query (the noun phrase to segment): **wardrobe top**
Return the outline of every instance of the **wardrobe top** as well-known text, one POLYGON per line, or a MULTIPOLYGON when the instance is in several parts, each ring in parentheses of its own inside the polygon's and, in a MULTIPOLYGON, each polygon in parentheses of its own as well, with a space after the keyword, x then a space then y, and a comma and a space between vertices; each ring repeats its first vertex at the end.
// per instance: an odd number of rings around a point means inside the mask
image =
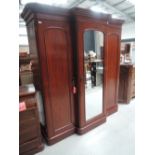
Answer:
POLYGON ((34 3, 28 3, 25 7, 21 15, 21 17, 25 19, 25 20, 32 14, 39 14, 37 13, 52 15, 69 16, 75 17, 77 16, 81 16, 90 18, 94 18, 103 20, 111 23, 116 24, 122 25, 124 21, 122 20, 117 19, 113 19, 111 16, 111 14, 107 14, 95 12, 92 11, 87 9, 79 8, 76 7, 71 9, 68 9, 57 7, 52 6, 44 4, 34 3))
POLYGON ((58 7, 56 7, 44 4, 34 3, 30 3, 26 4, 26 5, 21 15, 23 17, 28 13, 38 13, 49 14, 53 14, 51 15, 55 14, 62 15, 66 16, 64 15, 69 15, 69 11, 66 9, 58 7))

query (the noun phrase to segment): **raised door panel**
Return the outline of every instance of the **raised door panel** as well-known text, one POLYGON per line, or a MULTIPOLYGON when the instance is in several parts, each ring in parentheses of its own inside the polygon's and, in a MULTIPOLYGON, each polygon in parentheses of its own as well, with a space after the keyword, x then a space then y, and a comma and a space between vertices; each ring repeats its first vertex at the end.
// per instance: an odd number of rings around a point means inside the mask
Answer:
POLYGON ((42 91, 45 113, 45 120, 46 118, 45 131, 48 139, 47 139, 50 144, 57 140, 62 136, 74 130, 74 124, 73 126, 74 121, 73 110, 73 95, 71 90, 72 86, 72 64, 71 60, 72 55, 71 54, 70 33, 68 24, 64 23, 57 23, 56 21, 54 25, 52 22, 46 21, 48 22, 44 21, 38 25, 38 35, 39 51, 41 68, 42 86, 42 91))
POLYGON ((117 33, 111 33, 107 35, 107 45, 106 62, 107 64, 106 71, 107 87, 106 85, 107 91, 106 89, 107 101, 107 113, 110 114, 117 110, 117 98, 118 80, 119 74, 118 76, 119 70, 119 52, 120 44, 119 46, 120 41, 119 36, 117 33))
POLYGON ((69 78, 69 74, 68 76, 69 71, 68 56, 68 50, 66 33, 64 29, 58 28, 49 28, 45 33, 45 42, 47 61, 48 70, 49 86, 49 92, 50 100, 52 111, 53 122, 54 130, 56 131, 70 123, 71 121, 70 97, 69 78))

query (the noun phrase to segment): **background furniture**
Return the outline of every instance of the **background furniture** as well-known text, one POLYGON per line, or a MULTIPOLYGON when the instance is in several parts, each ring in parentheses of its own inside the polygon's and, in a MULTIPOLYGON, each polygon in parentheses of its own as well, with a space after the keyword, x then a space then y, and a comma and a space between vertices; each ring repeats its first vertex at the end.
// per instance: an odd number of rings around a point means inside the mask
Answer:
POLYGON ((120 59, 121 57, 121 61, 119 62, 124 63, 134 63, 134 42, 130 43, 131 42, 125 43, 127 42, 121 42, 121 51, 120 55, 121 53, 120 59))
POLYGON ((119 89, 118 102, 121 103, 129 103, 131 99, 135 97, 135 68, 133 64, 121 64, 120 67, 120 72, 119 85, 119 89))
POLYGON ((33 85, 31 84, 23 86, 21 86, 19 88, 19 103, 24 102, 26 106, 26 109, 22 111, 19 112, 19 151, 20 155, 28 155, 36 153, 42 150, 43 148, 42 138, 41 134, 40 125, 38 114, 37 103, 35 96, 35 89, 33 85))
POLYGON ((33 59, 29 54, 25 53, 20 53, 19 58, 19 70, 20 68, 19 73, 19 85, 21 85, 32 84, 33 82, 33 72, 32 74, 30 63, 33 59))

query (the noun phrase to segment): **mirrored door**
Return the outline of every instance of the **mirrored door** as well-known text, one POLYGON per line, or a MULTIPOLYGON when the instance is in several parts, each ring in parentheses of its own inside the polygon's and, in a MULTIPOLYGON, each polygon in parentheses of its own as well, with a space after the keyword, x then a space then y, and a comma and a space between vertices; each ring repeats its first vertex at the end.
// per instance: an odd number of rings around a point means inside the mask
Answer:
POLYGON ((86 121, 87 121, 103 113, 103 87, 104 81, 103 83, 104 71, 104 67, 103 63, 104 57, 103 59, 104 45, 104 36, 103 32, 98 31, 94 30, 86 30, 84 33, 84 62, 85 90, 85 111, 86 121))

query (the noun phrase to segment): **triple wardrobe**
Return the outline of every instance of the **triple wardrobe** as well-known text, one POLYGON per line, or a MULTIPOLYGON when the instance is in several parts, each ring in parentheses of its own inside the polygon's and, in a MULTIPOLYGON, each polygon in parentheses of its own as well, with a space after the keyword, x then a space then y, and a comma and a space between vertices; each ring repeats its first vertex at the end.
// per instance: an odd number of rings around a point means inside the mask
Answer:
POLYGON ((74 133, 83 134, 101 124, 105 122, 107 116, 117 111, 118 108, 117 103, 120 56, 120 47, 122 20, 113 19, 110 14, 96 13, 89 10, 78 8, 73 8, 69 10, 36 3, 28 3, 24 9, 22 15, 26 23, 30 53, 34 59, 32 62, 33 80, 36 90, 40 91, 42 96, 45 122, 41 124, 42 128, 42 132, 48 144, 53 144, 74 133))

